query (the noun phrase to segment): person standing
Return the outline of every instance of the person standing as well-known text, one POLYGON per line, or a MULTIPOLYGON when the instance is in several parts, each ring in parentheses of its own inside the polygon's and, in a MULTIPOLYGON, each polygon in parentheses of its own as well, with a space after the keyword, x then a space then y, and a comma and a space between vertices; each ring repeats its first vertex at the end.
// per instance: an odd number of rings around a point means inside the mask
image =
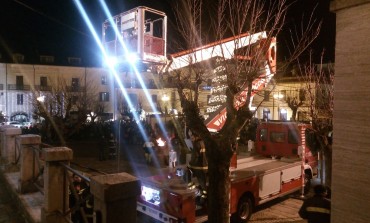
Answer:
POLYGON ((150 164, 152 161, 152 156, 155 148, 154 139, 155 141, 154 137, 152 137, 149 139, 143 144, 144 154, 145 152, 145 157, 147 164, 150 164))
POLYGON ((206 150, 204 142, 196 133, 192 133, 192 139, 193 147, 191 157, 191 159, 188 166, 193 175, 197 178, 198 183, 200 187, 200 191, 202 192, 202 196, 205 197, 207 192, 207 182, 208 164, 206 156, 206 150))
POLYGON ((326 187, 322 185, 317 185, 314 187, 314 191, 315 195, 312 197, 305 200, 300 209, 299 212, 300 217, 308 220, 308 223, 330 223, 331 204, 330 200, 326 198, 327 192, 326 187))

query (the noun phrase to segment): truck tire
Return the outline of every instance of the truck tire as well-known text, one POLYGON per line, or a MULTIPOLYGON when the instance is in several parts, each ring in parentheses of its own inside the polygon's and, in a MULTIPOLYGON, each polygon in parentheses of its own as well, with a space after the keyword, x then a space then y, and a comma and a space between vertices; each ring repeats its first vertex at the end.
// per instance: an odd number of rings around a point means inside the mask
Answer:
POLYGON ((235 223, 247 223, 250 218, 253 212, 253 203, 251 198, 250 197, 250 196, 245 195, 241 197, 238 203, 237 211, 236 212, 232 214, 232 222, 235 223))

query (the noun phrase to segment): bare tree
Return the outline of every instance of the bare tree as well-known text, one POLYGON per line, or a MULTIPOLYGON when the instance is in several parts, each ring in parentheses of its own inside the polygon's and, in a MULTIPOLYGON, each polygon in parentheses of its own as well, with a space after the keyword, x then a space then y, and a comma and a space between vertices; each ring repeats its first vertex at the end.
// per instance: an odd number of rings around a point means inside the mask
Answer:
POLYGON ((286 96, 286 102, 288 106, 292 111, 292 115, 291 119, 292 121, 296 121, 298 109, 304 105, 305 101, 305 92, 301 89, 297 92, 299 93, 295 92, 294 93, 290 92, 286 96))
POLYGON ((307 64, 300 66, 301 82, 306 84, 305 87, 307 97, 308 109, 308 115, 312 121, 313 135, 312 147, 321 155, 321 162, 324 161, 321 166, 325 168, 320 168, 321 174, 320 174, 322 182, 329 186, 331 185, 331 175, 332 153, 332 131, 333 127, 332 125, 334 102, 334 70, 332 64, 323 64, 321 59, 321 64, 314 64, 312 57, 307 64))
MULTIPOLYGON (((287 12, 290 6, 285 0, 276 1, 250 0, 221 0, 217 1, 185 0, 176 8, 177 28, 182 40, 178 48, 190 49, 184 54, 189 55, 185 60, 188 65, 181 68, 171 70, 168 75, 176 80, 176 86, 180 99, 187 126, 204 140, 206 148, 206 154, 208 161, 208 171, 209 183, 208 192, 209 196, 207 205, 208 215, 208 221, 214 223, 222 223, 229 222, 230 188, 229 174, 230 160, 234 152, 236 139, 243 126, 253 117, 249 107, 253 95, 258 90, 252 88, 253 81, 258 78, 269 78, 260 76, 266 67, 265 57, 273 40, 282 30, 287 12), (199 105, 200 85, 213 76, 216 71, 222 74, 227 115, 227 119, 221 130, 216 134, 211 134, 207 128, 201 115, 199 105), (196 54, 197 47, 201 47, 212 41, 215 43, 211 54, 216 55, 216 51, 219 51, 217 55, 204 60, 203 55, 196 54), (234 47, 216 48, 227 37, 232 37, 234 47), (240 36, 256 34, 261 33, 258 41, 254 41, 250 38, 242 44, 240 36), (209 15, 201 11, 203 7, 207 7, 209 15), (214 7, 215 11, 209 10, 214 7)), ((318 34, 320 25, 310 23, 306 30, 302 29, 302 36, 293 36, 294 46, 288 61, 294 61, 308 46, 318 34)), ((276 67, 271 67, 272 72, 276 72, 276 67)), ((237 220, 241 221, 240 216, 235 216, 237 220)))
POLYGON ((97 102, 97 95, 93 93, 94 86, 88 83, 84 86, 69 86, 64 78, 58 76, 58 78, 50 80, 51 86, 51 90, 42 92, 38 91, 33 92, 33 96, 31 102, 34 109, 33 113, 35 117, 41 118, 44 120, 43 125, 47 139, 65 145, 67 139, 72 135, 79 131, 86 120, 88 114, 97 102))

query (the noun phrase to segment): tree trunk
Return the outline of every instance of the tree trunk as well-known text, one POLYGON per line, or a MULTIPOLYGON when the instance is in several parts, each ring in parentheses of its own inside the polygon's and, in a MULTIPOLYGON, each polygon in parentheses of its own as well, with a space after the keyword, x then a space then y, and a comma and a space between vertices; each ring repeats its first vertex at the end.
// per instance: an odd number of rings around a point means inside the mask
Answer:
POLYGON ((296 121, 297 112, 298 108, 291 108, 292 110, 292 114, 291 121, 296 121))
POLYGON ((231 146, 225 140, 217 143, 216 148, 206 148, 212 151, 212 156, 208 157, 208 177, 209 181, 208 194, 208 222, 217 223, 226 223, 230 222, 229 209, 230 183, 229 174, 230 174, 229 169, 231 156, 232 154, 231 150, 231 146))
POLYGON ((219 165, 215 163, 209 162, 209 185, 212 185, 208 189, 208 222, 219 223, 226 223, 230 221, 229 216, 229 199, 230 189, 229 170, 229 166, 223 165, 219 165))

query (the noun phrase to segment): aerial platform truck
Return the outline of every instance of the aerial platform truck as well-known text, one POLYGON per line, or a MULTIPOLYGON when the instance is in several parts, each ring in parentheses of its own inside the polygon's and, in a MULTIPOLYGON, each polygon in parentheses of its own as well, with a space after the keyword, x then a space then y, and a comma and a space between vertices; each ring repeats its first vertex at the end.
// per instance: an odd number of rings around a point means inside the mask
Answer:
MULTIPOLYGON (((117 15, 103 23, 103 44, 108 55, 118 61, 119 66, 123 67, 127 66, 127 61, 134 56, 145 68, 156 69, 164 69, 169 72, 189 66, 189 58, 198 58, 192 61, 200 62, 221 56, 227 59, 232 59, 239 55, 234 55, 237 49, 253 44, 262 44, 266 47, 266 40, 269 47, 264 58, 263 68, 264 72, 253 81, 252 97, 266 86, 276 71, 276 40, 272 38, 267 38, 265 32, 252 34, 246 33, 232 37, 194 49, 170 55, 169 60, 166 54, 166 17, 165 13, 145 7, 139 7, 117 15)), ((256 152, 253 156, 238 157, 237 165, 230 169, 230 180, 231 184, 230 195, 230 214, 234 222, 247 222, 251 216, 254 207, 279 197, 292 193, 301 189, 304 183, 303 159, 313 156, 305 144, 305 126, 299 126, 291 122, 294 128, 281 124, 286 127, 275 128, 270 125, 261 125, 257 131, 256 152), (279 141, 269 140, 278 135, 284 138, 279 141), (279 147, 275 147, 278 143, 279 147)), ((186 166, 178 166, 174 169, 170 168, 164 169, 161 174, 141 179, 142 193, 137 202, 137 211, 160 222, 181 223, 204 222, 208 219, 203 207, 196 204, 196 189, 188 188, 185 171, 186 166)), ((217 131, 221 129, 226 119, 226 107, 222 106, 213 116, 206 120, 206 125, 210 131, 217 131)), ((234 104, 238 108, 245 103, 245 96, 248 89, 244 89, 234 104)))

